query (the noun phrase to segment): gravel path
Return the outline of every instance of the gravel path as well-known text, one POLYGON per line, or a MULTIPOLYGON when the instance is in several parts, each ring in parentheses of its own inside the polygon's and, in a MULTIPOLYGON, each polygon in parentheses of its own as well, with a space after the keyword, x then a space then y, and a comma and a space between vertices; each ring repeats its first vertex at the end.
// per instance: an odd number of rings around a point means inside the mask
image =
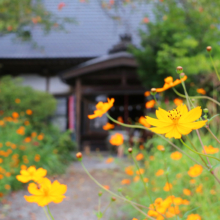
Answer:
MULTIPOLYGON (((67 198, 63 202, 59 204, 50 203, 50 208, 56 220, 98 220, 94 213, 98 206, 98 193, 100 189, 87 175, 83 170, 80 163, 74 162, 68 169, 65 175, 54 177, 60 182, 67 185, 68 187, 67 193, 65 194, 67 198)), ((44 214, 43 209, 35 204, 26 202, 23 196, 30 194, 25 190, 21 190, 17 192, 14 192, 5 199, 4 204, 0 204, 0 219, 9 220, 47 220, 44 214)), ((110 188, 114 188, 114 184, 116 179, 120 180, 120 171, 114 163, 106 164, 105 161, 107 157, 101 158, 94 156, 87 157, 83 159, 85 165, 91 173, 101 184, 110 186, 110 188)), ((109 202, 111 197, 105 192, 102 197, 102 210, 107 206, 109 202)), ((109 208, 102 220, 109 220, 110 213, 114 212, 109 208)), ((117 203, 112 205, 117 206, 117 203)))

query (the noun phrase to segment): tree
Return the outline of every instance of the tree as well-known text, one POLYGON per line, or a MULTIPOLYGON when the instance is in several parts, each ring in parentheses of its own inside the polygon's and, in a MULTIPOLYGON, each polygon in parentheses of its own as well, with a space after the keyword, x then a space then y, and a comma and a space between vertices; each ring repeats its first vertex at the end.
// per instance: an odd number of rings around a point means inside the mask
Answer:
POLYGON ((138 72, 145 86, 150 88, 155 87, 162 87, 165 77, 170 76, 177 78, 175 70, 177 66, 183 66, 185 72, 189 78, 196 77, 198 78, 201 74, 204 75, 211 72, 213 68, 205 48, 210 45, 214 48, 212 53, 216 65, 220 66, 219 59, 220 55, 219 40, 220 33, 219 26, 220 20, 219 13, 220 1, 216 0, 211 1, 205 0, 172 0, 166 1, 160 0, 154 4, 154 10, 155 20, 151 22, 146 22, 146 30, 140 30, 141 42, 141 48, 132 48, 131 51, 136 58, 139 64, 138 72))
MULTIPOLYGON (((74 18, 64 17, 60 17, 53 13, 48 10, 43 3, 43 0, 0 0, 0 37, 9 34, 14 33, 16 37, 25 40, 32 40, 31 31, 34 26, 40 26, 45 33, 49 32, 53 29, 60 30, 64 30, 66 23, 74 22, 74 18)), ((58 5, 58 10, 63 10, 61 9, 66 6, 63 2, 58 5)))

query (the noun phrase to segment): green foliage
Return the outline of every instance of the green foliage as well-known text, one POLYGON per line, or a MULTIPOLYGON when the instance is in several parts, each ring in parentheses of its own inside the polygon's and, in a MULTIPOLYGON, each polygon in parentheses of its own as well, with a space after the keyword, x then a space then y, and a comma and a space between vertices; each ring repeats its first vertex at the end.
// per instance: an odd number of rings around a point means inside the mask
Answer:
MULTIPOLYGON (((182 66, 184 71, 190 79, 195 78, 199 80, 201 74, 205 75, 213 70, 206 47, 211 45, 213 49, 212 53, 215 59, 215 63, 219 68, 220 49, 218 44, 220 31, 218 27, 219 21, 219 17, 217 9, 220 5, 219 1, 215 0, 210 3, 209 1, 189 1, 191 0, 182 1, 171 0, 169 1, 158 1, 153 5, 154 10, 155 20, 149 22, 146 26, 146 30, 140 30, 141 42, 141 48, 132 48, 131 51, 137 59, 139 66, 138 73, 145 86, 152 88, 158 88, 163 86, 165 76, 173 76, 175 80, 178 76, 175 70, 177 66, 182 66)), ((210 85, 210 81, 206 83, 210 85)))
POLYGON ((47 9, 44 4, 44 1, 40 0, 33 1, 27 0, 0 0, 0 12, 1 16, 0 25, 0 32, 2 36, 7 34, 14 33, 16 37, 22 40, 31 40, 32 38, 31 31, 34 26, 38 26, 42 28, 42 29, 46 34, 52 30, 65 30, 65 24, 74 22, 73 18, 57 16, 57 15, 47 9))
POLYGON ((20 79, 12 79, 9 77, 5 77, 0 80, 0 176, 1 182, 0 191, 0 195, 5 194, 11 190, 17 190, 23 185, 15 179, 20 172, 21 168, 32 166, 41 167, 47 170, 49 175, 56 173, 63 173, 68 163, 74 159, 71 153, 75 148, 75 144, 71 139, 71 131, 67 131, 62 134, 59 129, 52 125, 49 119, 53 114, 56 107, 56 100, 50 94, 42 92, 36 91, 29 87, 22 86, 20 79))

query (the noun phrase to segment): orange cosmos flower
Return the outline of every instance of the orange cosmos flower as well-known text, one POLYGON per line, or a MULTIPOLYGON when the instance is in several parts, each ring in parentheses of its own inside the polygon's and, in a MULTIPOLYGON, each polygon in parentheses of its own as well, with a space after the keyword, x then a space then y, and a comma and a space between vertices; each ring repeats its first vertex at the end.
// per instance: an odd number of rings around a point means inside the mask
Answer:
POLYGON ((174 152, 170 155, 171 159, 176 160, 178 160, 182 158, 182 154, 180 152, 176 151, 177 152, 174 152))
POLYGON ((5 124, 4 121, 0 120, 0 126, 3 126, 5 124))
POLYGON ((134 175, 134 174, 133 170, 131 166, 130 166, 126 168, 125 167, 125 172, 126 174, 131 176, 134 175))
POLYGON ((164 174, 164 170, 160 169, 156 172, 156 174, 154 175, 159 176, 160 176, 164 174))
POLYGON ((20 103, 20 99, 18 97, 16 100, 15 98, 15 103, 19 104, 20 103))
POLYGON ((140 177, 139 176, 135 176, 133 180, 134 182, 138 182, 140 179, 140 177))
POLYGON ((38 154, 36 154, 34 160, 37 162, 41 161, 40 160, 40 155, 38 154))
POLYGON ((173 100, 176 106, 178 106, 182 104, 183 102, 181 99, 177 98, 176 98, 173 100))
POLYGON ((192 214, 188 215, 186 220, 202 220, 202 218, 197 214, 192 214))
POLYGON ((144 145, 140 145, 139 148, 140 150, 144 150, 144 145))
POLYGON ((203 169, 204 168, 200 165, 196 164, 194 166, 190 167, 189 172, 188 170, 188 175, 192 177, 196 177, 200 175, 202 173, 203 169))
POLYGON ((172 188, 172 184, 167 182, 164 187, 164 189, 163 187, 164 191, 170 191, 172 188))
POLYGON ((110 98, 106 99, 109 101, 105 103, 101 102, 100 102, 96 105, 96 109, 98 110, 95 110, 93 115, 88 115, 88 117, 89 119, 93 119, 97 117, 102 117, 102 115, 106 113, 113 105, 114 101, 115 101, 114 98, 108 99, 110 98))
POLYGON ((215 190, 211 189, 210 192, 212 195, 216 195, 217 194, 215 190))
POLYGON ((113 145, 118 146, 122 145, 123 143, 123 135, 119 133, 115 133, 117 134, 112 135, 109 142, 113 145))
POLYGON ((10 190, 11 188, 12 187, 8 184, 6 184, 5 187, 6 190, 10 190))
POLYGON ((203 149, 202 153, 204 154, 205 153, 210 154, 214 154, 219 152, 219 149, 218 148, 214 148, 214 147, 210 145, 207 147, 208 146, 204 146, 205 152, 203 149))
POLYGON ((32 110, 28 109, 27 111, 26 109, 26 114, 28 115, 32 115, 33 111, 32 113, 32 110))
POLYGON ((121 182, 122 185, 126 185, 130 184, 130 180, 128 179, 123 179, 121 182))
POLYGON ((138 161, 143 159, 144 157, 145 156, 141 153, 140 153, 136 156, 136 160, 138 160, 138 161))
POLYGON ((114 124, 112 124, 108 122, 103 126, 104 131, 105 130, 115 129, 113 128, 115 127, 114 124))
POLYGON ((163 145, 158 145, 157 148, 159 151, 164 151, 165 149, 163 145))
POLYGON ((24 135, 25 133, 25 127, 22 126, 18 128, 16 132, 16 133, 20 135, 24 135))
POLYGON ((16 119, 17 117, 18 119, 19 115, 17 112, 13 112, 12 115, 12 117, 16 119))
POLYGON ((39 140, 43 140, 44 136, 44 134, 42 133, 38 135, 37 139, 39 140))
POLYGON ((112 163, 114 160, 114 158, 109 158, 104 162, 107 164, 112 163))
POLYGON ((151 95, 150 91, 146 91, 144 94, 145 97, 147 97, 151 95))
POLYGON ((198 193, 202 193, 202 191, 203 185, 201 183, 196 189, 197 194, 198 193))
POLYGON ((150 181, 149 180, 148 178, 144 178, 144 182, 146 183, 150 181))
POLYGON ((197 93, 204 95, 206 94, 206 92, 203 88, 199 88, 198 90, 197 88, 197 93))
POLYGON ((148 109, 153 108, 156 103, 155 100, 151 100, 147 102, 146 101, 145 107, 148 109))
POLYGON ((31 137, 27 137, 23 140, 27 143, 31 142, 31 137))
POLYGON ((190 184, 195 184, 196 182, 196 180, 195 179, 191 179, 190 182, 190 184))
POLYGON ((122 117, 123 116, 119 116, 117 119, 118 122, 123 123, 124 123, 124 121, 122 117))
POLYGON ((152 161, 154 160, 154 156, 152 155, 148 158, 152 161))
POLYGON ((183 192, 185 195, 190 196, 191 195, 191 191, 188 189, 184 189, 183 192))
POLYGON ((33 195, 29 196, 24 196, 27 202, 33 203, 37 203, 38 205, 42 207, 47 205, 52 202, 57 203, 58 203, 62 202, 65 197, 64 195, 67 189, 67 186, 63 184, 60 184, 56 179, 52 184, 51 181, 49 179, 45 178, 43 178, 39 184, 31 183, 29 184, 28 189, 29 193, 33 195))
POLYGON ((133 218, 132 220, 139 220, 137 218, 133 218))
POLYGON ((37 169, 33 166, 30 167, 26 170, 21 170, 20 173, 22 175, 18 175, 16 176, 17 180, 23 183, 26 183, 30 181, 30 180, 37 181, 41 179, 46 176, 47 172, 48 171, 42 168, 37 169))
POLYGON ((165 84, 164 85, 162 88, 158 88, 157 87, 156 92, 162 92, 177 85, 181 83, 181 81, 185 81, 187 78, 186 74, 183 78, 182 77, 180 81, 180 79, 175 79, 177 80, 173 81, 173 77, 170 76, 164 79, 165 84))
POLYGON ((149 124, 144 116, 142 116, 140 117, 138 122, 144 126, 148 128, 152 126, 149 124))
POLYGON ((141 168, 135 172, 137 173, 135 174, 140 175, 144 173, 144 169, 141 168))
POLYGON ((182 135, 186 135, 190 133, 193 129, 194 130, 198 129, 202 127, 206 124, 207 120, 194 122, 198 119, 199 119, 202 114, 202 110, 200 106, 199 106, 195 108, 190 111, 189 112, 186 106, 187 105, 181 105, 176 108, 176 109, 169 111, 168 112, 160 108, 156 111, 156 115, 158 119, 152 118, 148 116, 146 116, 147 122, 155 127, 149 129, 154 132, 158 134, 165 134, 165 137, 170 138, 181 139, 182 135))
POLYGON ((103 187, 107 190, 109 190, 111 188, 107 185, 103 185, 103 187))

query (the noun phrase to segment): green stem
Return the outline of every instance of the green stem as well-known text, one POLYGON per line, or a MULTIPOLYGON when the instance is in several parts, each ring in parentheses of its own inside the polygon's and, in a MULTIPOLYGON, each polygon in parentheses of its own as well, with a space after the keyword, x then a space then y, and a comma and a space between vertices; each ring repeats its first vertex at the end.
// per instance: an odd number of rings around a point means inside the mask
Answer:
POLYGON ((185 83, 180 79, 184 90, 187 102, 189 110, 190 110, 189 96, 188 95, 185 85, 185 83))
POLYGON ((99 217, 100 212, 101 202, 101 196, 99 196, 98 205, 98 220, 102 218, 99 217))
MULTIPOLYGON (((215 103, 220 106, 220 103, 214 99, 208 96, 189 96, 190 98, 197 99, 207 99, 215 103)), ((186 96, 180 93, 173 87, 172 86, 173 91, 179 96, 185 98, 186 98, 186 96)))
MULTIPOLYGON (((112 121, 117 124, 121 125, 125 127, 134 128, 142 129, 152 132, 151 130, 143 126, 134 125, 130 125, 119 122, 111 117, 108 113, 106 113, 107 117, 112 121)), ((202 166, 204 167, 202 168, 206 168, 193 158, 189 155, 183 151, 178 147, 162 135, 160 134, 154 133, 156 134, 162 138, 162 139, 166 141, 180 152, 187 156, 189 158, 193 161, 202 166)))
MULTIPOLYGON (((148 187, 144 181, 143 175, 140 173, 141 179, 144 185, 145 189, 147 193, 148 198, 149 197, 151 205, 152 203, 154 208, 156 211, 154 204, 150 193, 148 187)), ((135 158, 134 159, 134 155, 132 153, 132 158, 138 171, 139 172, 140 172, 140 168, 135 158)))
POLYGON ((165 173, 167 184, 168 182, 169 189, 169 193, 171 197, 174 210, 175 214, 175 219, 179 220, 178 219, 178 216, 177 216, 174 202, 173 197, 172 188, 171 190, 169 178, 167 173, 168 169, 165 156, 164 153, 166 151, 161 152, 163 153, 164 166, 166 171, 166 175, 165 173))
POLYGON ((52 214, 51 213, 49 206, 50 205, 47 205, 47 209, 50 216, 52 220, 55 220, 52 214))
POLYGON ((198 152, 189 147, 188 145, 184 143, 184 142, 180 137, 180 140, 185 147, 186 147, 191 151, 199 155, 206 156, 204 157, 209 157, 217 160, 220 161, 220 159, 217 158, 212 156, 201 153, 198 152))
POLYGON ((112 201, 110 201, 108 205, 106 207, 103 212, 103 217, 105 213, 112 203, 112 201))
POLYGON ((215 66, 210 52, 209 51, 210 58, 213 66, 215 70, 217 76, 220 82, 220 77, 216 67, 215 66))
POLYGON ((211 128, 207 127, 206 128, 217 142, 220 143, 220 141, 213 133, 210 129, 211 128))
POLYGON ((153 96, 157 106, 159 106, 156 98, 155 93, 153 96))
POLYGON ((46 216, 48 220, 51 220, 45 208, 46 207, 42 207, 46 216))

